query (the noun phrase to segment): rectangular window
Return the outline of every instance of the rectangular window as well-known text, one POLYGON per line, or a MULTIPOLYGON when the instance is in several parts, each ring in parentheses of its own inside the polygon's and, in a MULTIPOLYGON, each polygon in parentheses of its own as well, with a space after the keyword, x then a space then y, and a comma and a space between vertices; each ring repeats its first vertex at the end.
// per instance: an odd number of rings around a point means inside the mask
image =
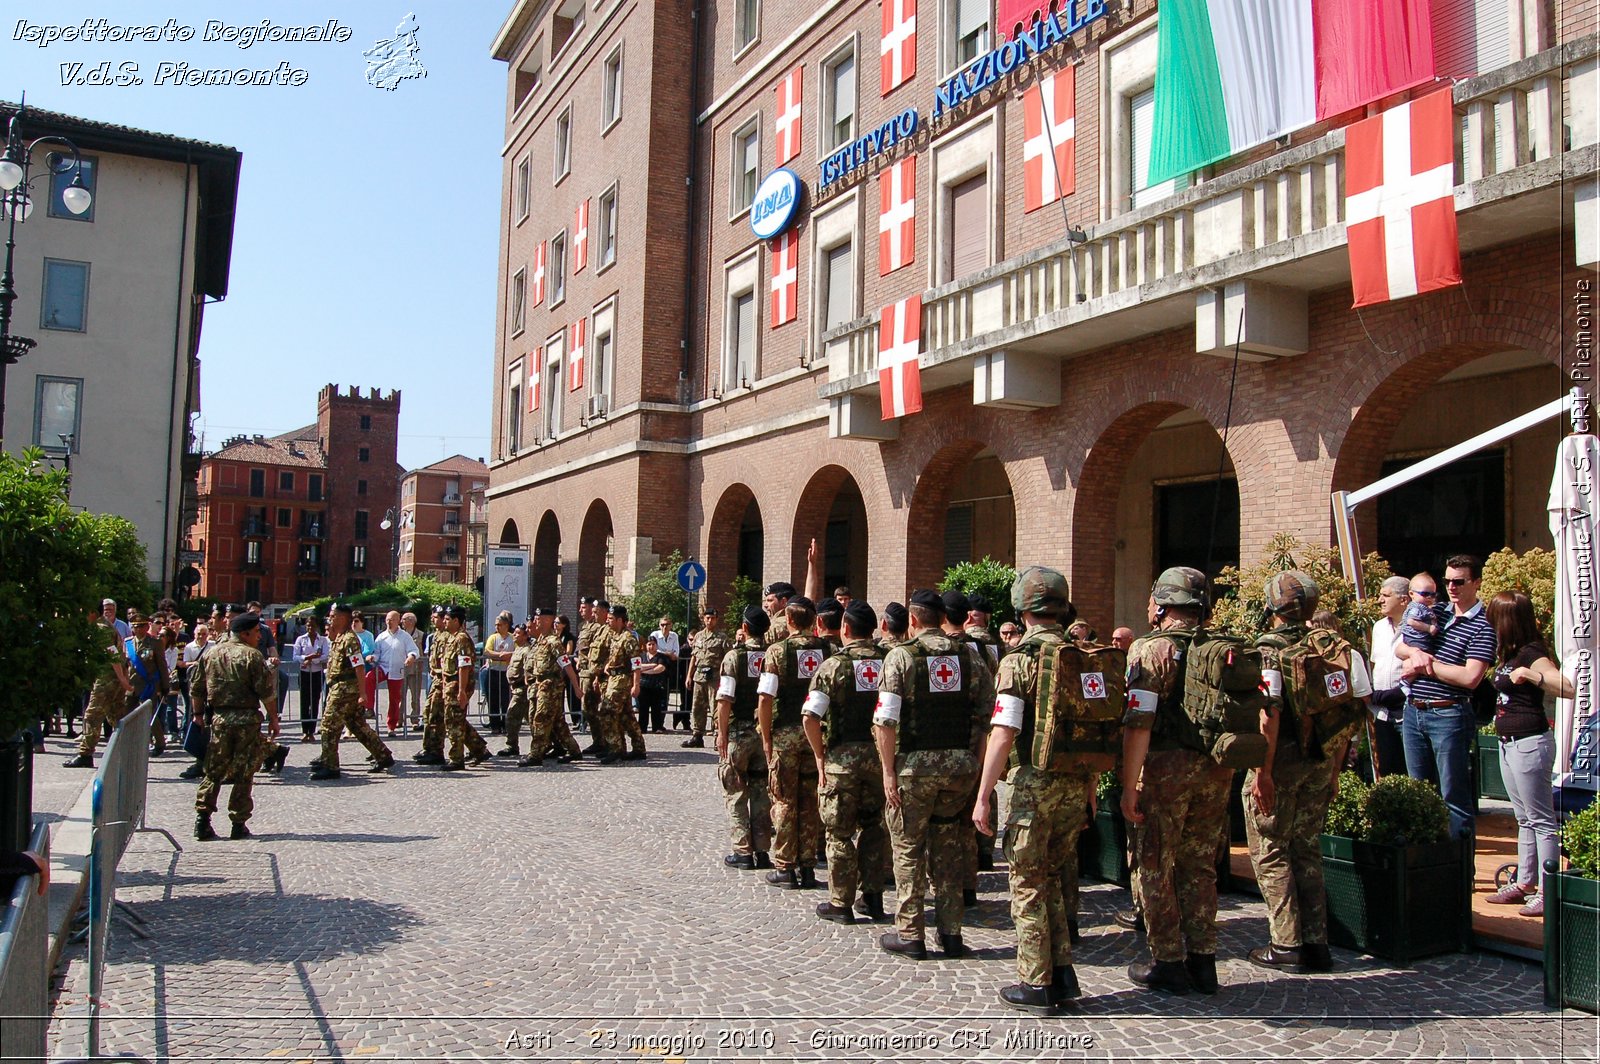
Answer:
POLYGON ((550 241, 548 285, 550 293, 549 305, 553 308, 565 300, 566 235, 564 231, 550 241))
POLYGON ((513 454, 520 448, 522 389, 520 385, 511 385, 508 394, 508 405, 507 438, 506 442, 508 451, 513 454))
POLYGON ((622 49, 620 45, 607 58, 603 66, 602 79, 602 131, 607 130, 620 119, 622 111, 622 93, 623 89, 622 72, 622 49))
POLYGON ((535 45, 515 71, 515 95, 518 107, 538 89, 542 82, 542 70, 543 48, 542 42, 535 45))
POLYGON ((368 511, 362 510, 355 511, 354 528, 354 538, 359 539, 364 539, 368 538, 368 524, 369 516, 368 511))
POLYGON ((367 547, 364 545, 356 544, 351 546, 351 569, 354 571, 365 571, 367 560, 367 547))
POLYGON ((949 188, 946 239, 948 269, 944 281, 965 277, 988 266, 988 195, 986 174, 980 174, 949 188))
POLYGON ((35 409, 33 443, 55 454, 78 453, 80 445, 82 379, 40 376, 36 380, 35 409))
POLYGON ((43 297, 41 307, 41 328, 68 331, 86 331, 86 309, 90 267, 88 263, 50 259, 44 261, 43 297))
POLYGON ((551 45, 552 57, 560 53, 565 46, 579 34, 585 23, 585 0, 566 0, 557 10, 552 20, 551 37, 551 45))
POLYGON ((950 26, 948 42, 950 61, 947 65, 949 69, 960 68, 971 62, 989 49, 989 0, 945 0, 946 8, 945 25, 950 26))
POLYGON ((48 214, 52 217, 91 222, 94 218, 94 202, 91 197, 90 207, 82 214, 75 214, 68 210, 62 194, 74 184, 75 178, 81 177, 81 186, 90 192, 92 197, 96 190, 96 179, 98 168, 98 159, 88 156, 81 156, 78 168, 64 173, 53 173, 51 179, 51 189, 48 214))
POLYGON ((370 450, 366 447, 362 447, 358 449, 358 461, 362 463, 367 463, 370 459, 370 450))
POLYGON ((732 296, 730 304, 729 329, 730 353, 727 362, 725 389, 748 387, 754 378, 754 362, 756 339, 756 312, 754 292, 747 291, 732 296))
POLYGON ((760 19, 761 13, 760 0, 737 0, 735 15, 735 53, 741 52, 757 40, 760 33, 760 19))
POLYGON ((262 544, 260 540, 253 539, 246 542, 245 547, 245 564, 259 566, 262 561, 262 544))
POLYGON ((616 188, 614 186, 600 195, 599 202, 597 239, 598 243, 599 266, 608 266, 615 262, 617 239, 617 221, 618 209, 616 188))
POLYGON ((562 372, 565 349, 565 330, 548 339, 546 346, 546 363, 538 377, 542 390, 540 399, 541 435, 544 441, 554 440, 559 434, 562 426, 561 403, 563 393, 562 372))
POLYGON ((848 242, 823 251, 823 330, 828 331, 854 319, 854 282, 852 245, 848 242))
POLYGON ((283 528, 288 528, 292 527, 292 509, 285 507, 277 508, 276 521, 278 527, 283 528))
POLYGON ((322 500, 323 477, 319 474, 308 474, 308 497, 309 501, 317 502, 322 500))
POLYGON ((595 312, 593 318, 594 339, 589 357, 592 361, 589 380, 592 396, 600 398, 600 404, 591 412, 603 414, 607 412, 611 389, 611 371, 614 355, 614 304, 609 304, 595 312))
POLYGON ((249 493, 251 497, 256 498, 265 497, 265 471, 261 469, 251 469, 250 474, 250 482, 249 493))
POLYGON ((370 431, 372 424, 371 416, 366 414, 360 415, 359 423, 361 431, 370 431))
POLYGON ((294 490, 294 474, 290 471, 280 471, 278 479, 278 487, 280 491, 291 492, 294 490))
MULTIPOLYGON (((243 597, 247 600, 253 601, 260 599, 260 593, 261 583, 259 578, 255 577, 245 577, 244 582, 245 593, 243 597)), ((258 557, 252 564, 259 565, 260 561, 258 557)))
POLYGON ((824 134, 828 151, 852 141, 855 136, 856 92, 857 83, 854 45, 852 44, 825 63, 823 82, 824 134))
POLYGON ((525 325, 526 278, 526 268, 515 271, 511 287, 511 331, 513 336, 523 332, 525 325))
POLYGON ((1130 138, 1129 153, 1131 172, 1129 186, 1132 190, 1129 208, 1137 209, 1165 198, 1190 186, 1192 175, 1184 175, 1153 185, 1148 184, 1154 113, 1154 90, 1150 88, 1128 98, 1130 138))
POLYGON ((527 156, 517 163, 515 182, 515 195, 516 217, 519 222, 527 218, 530 210, 531 176, 531 161, 527 156))
POLYGON ((1434 0, 1431 13, 1436 72, 1443 77, 1462 78, 1494 70, 1511 62, 1510 21, 1505 0, 1434 0))
POLYGON ((758 183, 760 163, 760 139, 759 120, 754 120, 733 135, 732 196, 733 215, 737 216, 748 210, 753 202, 758 183))
POLYGON ((555 130, 555 165, 554 176, 557 183, 570 172, 571 159, 572 114, 570 107, 557 118, 555 130))
POLYGON ((357 492, 358 496, 364 496, 368 494, 368 481, 364 479, 358 479, 357 484, 357 492))

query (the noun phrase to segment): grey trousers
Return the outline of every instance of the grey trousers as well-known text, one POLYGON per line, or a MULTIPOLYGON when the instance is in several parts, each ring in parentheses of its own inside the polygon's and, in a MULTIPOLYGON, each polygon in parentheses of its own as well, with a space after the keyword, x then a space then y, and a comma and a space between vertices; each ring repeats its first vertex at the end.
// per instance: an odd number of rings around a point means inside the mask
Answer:
POLYGON ((1551 730, 1539 735, 1499 743, 1499 759, 1503 781, 1511 801, 1518 826, 1518 882, 1529 890, 1542 881, 1544 861, 1559 856, 1558 823, 1553 804, 1551 772, 1554 759, 1554 739, 1551 730))

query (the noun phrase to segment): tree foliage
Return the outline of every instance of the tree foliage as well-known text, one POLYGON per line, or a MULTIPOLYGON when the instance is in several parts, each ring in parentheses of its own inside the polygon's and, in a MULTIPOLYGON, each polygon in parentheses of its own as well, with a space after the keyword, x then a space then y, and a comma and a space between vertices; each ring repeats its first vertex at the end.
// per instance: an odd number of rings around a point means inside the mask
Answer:
POLYGON ((1530 598, 1541 633, 1547 645, 1554 650, 1554 614, 1556 553, 1540 548, 1532 548, 1520 555, 1506 547, 1490 555, 1484 562, 1479 593, 1481 599, 1486 602, 1499 592, 1509 590, 1521 591, 1530 598))
POLYGON ((416 614, 420 627, 427 628, 432 608, 435 604, 464 606, 470 617, 476 618, 482 608, 482 596, 469 585, 442 582, 429 575, 406 575, 346 596, 323 596, 295 607, 293 613, 309 612, 317 616, 325 616, 328 609, 335 601, 347 602, 367 614, 378 614, 392 609, 416 614))
POLYGON ((730 585, 729 600, 723 616, 723 628, 730 634, 736 633, 742 621, 742 613, 747 607, 760 604, 762 587, 756 580, 742 574, 734 577, 730 585))
POLYGON ((1372 625, 1381 614, 1376 597, 1384 579, 1392 575, 1388 562, 1373 552, 1363 558, 1363 601, 1356 600, 1354 583, 1341 572, 1337 552, 1327 547, 1305 544, 1292 534, 1280 532, 1267 544, 1259 561, 1241 568, 1225 567, 1215 580, 1216 590, 1209 627, 1248 638, 1264 629, 1264 585, 1275 574, 1292 569, 1308 573, 1318 584, 1320 609, 1330 609, 1339 620, 1343 635, 1356 646, 1366 648, 1372 625))
POLYGON ((147 552, 139 538, 136 526, 124 517, 110 514, 84 514, 101 560, 102 597, 113 597, 121 607, 134 606, 148 611, 153 604, 152 589, 146 573, 147 552))
POLYGON ((959 590, 965 594, 980 593, 987 599, 992 609, 990 627, 997 630, 999 625, 1016 619, 1011 603, 1011 589, 1018 571, 1013 567, 986 556, 978 562, 963 562, 947 569, 938 589, 942 591, 959 590))
POLYGON ((677 583, 677 571, 684 561, 680 552, 675 551, 637 579, 632 594, 618 598, 618 602, 626 606, 631 623, 642 635, 657 628, 659 617, 666 616, 672 617, 674 630, 681 636, 690 633, 692 621, 688 603, 689 596, 677 583))

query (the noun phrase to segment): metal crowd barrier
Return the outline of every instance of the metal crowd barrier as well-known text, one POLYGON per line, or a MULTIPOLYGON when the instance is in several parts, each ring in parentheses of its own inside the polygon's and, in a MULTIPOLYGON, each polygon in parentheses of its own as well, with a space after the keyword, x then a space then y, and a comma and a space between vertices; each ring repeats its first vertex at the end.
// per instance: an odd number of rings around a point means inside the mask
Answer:
MULTIPOLYGON (((36 873, 17 878, 0 919, 0 1059, 44 1062, 47 1058, 49 972, 45 969, 48 950, 48 899, 39 893, 40 875, 36 873)), ((49 862, 49 840, 48 824, 35 825, 28 847, 49 862)))

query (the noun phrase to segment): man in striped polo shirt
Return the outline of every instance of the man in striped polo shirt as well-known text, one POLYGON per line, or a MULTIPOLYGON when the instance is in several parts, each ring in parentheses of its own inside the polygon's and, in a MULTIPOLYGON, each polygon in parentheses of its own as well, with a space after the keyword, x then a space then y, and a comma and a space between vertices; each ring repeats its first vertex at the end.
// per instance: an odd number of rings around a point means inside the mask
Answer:
POLYGON ((1475 726, 1470 694, 1492 666, 1496 653, 1496 639, 1478 596, 1481 579, 1481 560, 1469 555, 1458 555, 1447 560, 1444 580, 1450 604, 1444 623, 1435 637, 1432 653, 1399 642, 1395 652, 1405 663, 1410 687, 1404 710, 1402 733, 1408 774, 1414 778, 1436 781, 1448 807, 1453 835, 1460 837, 1473 833, 1472 796, 1468 765, 1469 740, 1475 726))

